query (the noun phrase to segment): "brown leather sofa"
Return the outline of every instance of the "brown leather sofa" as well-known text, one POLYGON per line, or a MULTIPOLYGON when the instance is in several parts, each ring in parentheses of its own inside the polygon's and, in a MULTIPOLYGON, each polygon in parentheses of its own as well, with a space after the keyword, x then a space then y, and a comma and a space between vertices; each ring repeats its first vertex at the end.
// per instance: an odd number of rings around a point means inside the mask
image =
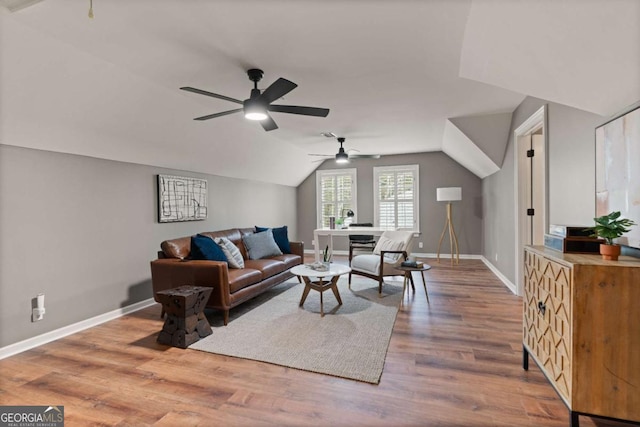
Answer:
POLYGON ((242 240, 242 236, 256 232, 254 228, 233 229, 199 233, 213 238, 225 237, 232 241, 240 250, 244 258, 245 268, 241 269, 228 268, 227 262, 189 259, 191 236, 162 241, 161 246, 162 251, 158 252, 158 259, 151 262, 152 284, 155 300, 158 301, 156 292, 184 285, 203 286, 214 288, 206 307, 223 311, 224 325, 228 323, 230 309, 256 296, 293 276, 290 272, 290 268, 303 262, 304 246, 302 242, 290 242, 291 253, 264 259, 253 260, 248 259, 247 252, 242 240))

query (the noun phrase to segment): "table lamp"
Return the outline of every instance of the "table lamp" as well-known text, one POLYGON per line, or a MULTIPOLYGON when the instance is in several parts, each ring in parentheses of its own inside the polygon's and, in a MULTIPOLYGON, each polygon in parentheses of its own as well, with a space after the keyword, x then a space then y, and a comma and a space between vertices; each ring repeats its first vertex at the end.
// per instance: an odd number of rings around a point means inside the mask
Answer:
POLYGON ((343 209, 342 212, 342 217, 344 218, 343 223, 343 228, 348 228, 353 221, 354 219, 355 213, 350 209, 343 209))
POLYGON ((437 201, 442 202, 447 202, 447 216, 445 225, 439 241, 437 255, 438 263, 440 260, 440 248, 446 232, 448 229, 451 252, 451 265, 454 265, 454 252, 455 250, 456 264, 459 264, 459 254, 457 236, 456 236, 452 220, 452 202, 462 200, 462 191, 461 187, 446 187, 444 188, 437 188, 437 201))

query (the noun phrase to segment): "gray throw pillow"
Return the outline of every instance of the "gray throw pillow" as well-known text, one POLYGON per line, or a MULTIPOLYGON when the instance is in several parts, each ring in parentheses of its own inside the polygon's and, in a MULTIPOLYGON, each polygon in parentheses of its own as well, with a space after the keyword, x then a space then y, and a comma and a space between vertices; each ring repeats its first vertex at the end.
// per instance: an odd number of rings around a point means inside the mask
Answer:
POLYGON ((229 267, 233 268, 240 269, 244 268, 244 260, 240 251, 238 247, 234 244, 227 238, 223 237, 219 237, 214 239, 214 240, 220 247, 224 253, 227 258, 229 267))
POLYGON ((282 252, 275 241, 272 230, 270 230, 243 236, 243 242, 247 251, 249 258, 253 260, 258 259, 266 258, 274 256, 282 255, 282 252))

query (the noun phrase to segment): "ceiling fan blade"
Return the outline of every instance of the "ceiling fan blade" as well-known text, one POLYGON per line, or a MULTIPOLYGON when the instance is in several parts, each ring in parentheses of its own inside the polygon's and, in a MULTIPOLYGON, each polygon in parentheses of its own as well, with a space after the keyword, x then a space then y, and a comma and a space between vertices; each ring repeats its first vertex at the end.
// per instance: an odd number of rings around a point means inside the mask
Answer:
POLYGON ((351 159, 362 158, 374 159, 378 159, 382 156, 380 155, 370 155, 362 154, 364 155, 359 155, 353 154, 355 155, 349 155, 350 160, 351 159))
POLYGON ((319 156, 328 158, 332 158, 335 156, 331 155, 317 154, 307 154, 310 156, 319 156))
POLYGON ((278 105, 270 105, 268 108, 269 111, 286 113, 304 115, 320 117, 326 117, 329 113, 330 110, 325 108, 308 107, 300 106, 278 105))
POLYGON ((261 97, 268 104, 280 98, 291 91, 297 87, 297 84, 283 78, 279 78, 266 89, 262 92, 261 97))
POLYGON ((235 109, 222 112, 208 115, 195 118, 193 119, 196 120, 201 121, 210 119, 227 115, 238 112, 243 111, 243 110, 244 109, 240 108, 239 109, 235 109))
POLYGON ((240 104, 243 104, 243 101, 242 101, 222 95, 217 94, 202 90, 190 87, 182 87, 179 89, 199 94, 216 98, 240 104))
POLYGON ((267 119, 260 121, 261 124, 265 131, 269 131, 273 130, 278 129, 277 125, 270 115, 267 114, 267 119))

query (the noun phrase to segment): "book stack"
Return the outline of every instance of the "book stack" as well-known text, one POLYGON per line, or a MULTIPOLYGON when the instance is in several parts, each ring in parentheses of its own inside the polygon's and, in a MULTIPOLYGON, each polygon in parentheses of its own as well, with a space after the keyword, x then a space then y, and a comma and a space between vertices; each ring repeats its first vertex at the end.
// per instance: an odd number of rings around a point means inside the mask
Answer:
POLYGON ((424 266, 423 262, 417 261, 405 261, 401 263, 401 266, 403 267, 420 268, 424 266))
POLYGON ((550 225, 549 229, 549 233, 544 235, 544 246, 564 253, 599 253, 599 245, 605 241, 595 237, 591 237, 592 233, 588 226, 578 226, 550 225))

